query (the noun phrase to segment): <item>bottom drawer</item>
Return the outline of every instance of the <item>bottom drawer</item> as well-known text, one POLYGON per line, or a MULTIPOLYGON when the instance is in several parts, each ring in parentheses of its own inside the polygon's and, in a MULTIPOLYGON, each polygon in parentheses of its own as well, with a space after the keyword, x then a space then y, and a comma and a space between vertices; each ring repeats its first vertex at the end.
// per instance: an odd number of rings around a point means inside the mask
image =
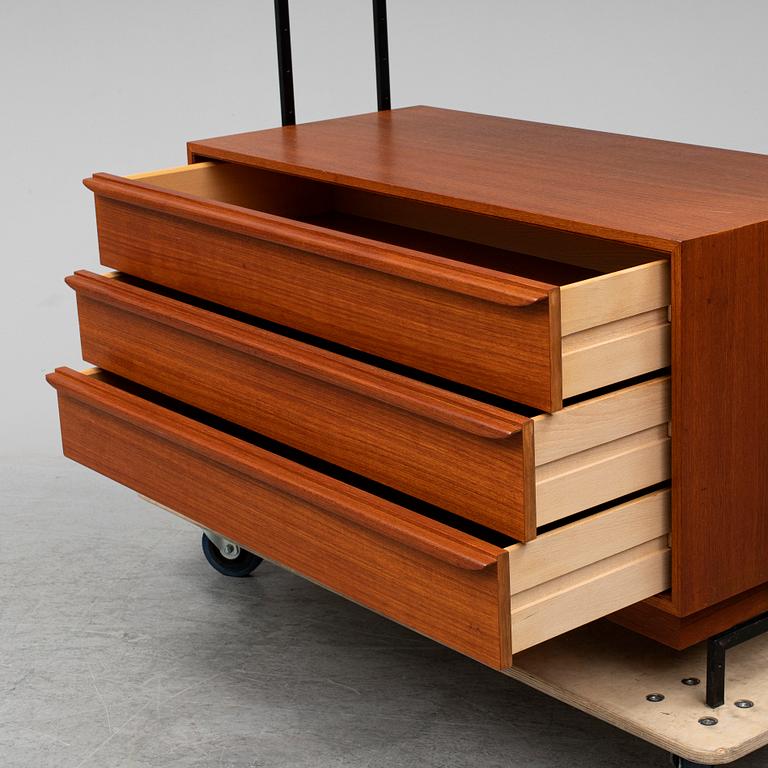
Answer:
POLYGON ((261 555, 467 655, 496 668, 508 667, 515 652, 669 588, 668 490, 657 491, 545 533, 529 544, 518 544, 454 516, 301 455, 98 370, 83 374, 63 367, 47 377, 58 392, 64 453, 69 457, 230 538, 261 555))

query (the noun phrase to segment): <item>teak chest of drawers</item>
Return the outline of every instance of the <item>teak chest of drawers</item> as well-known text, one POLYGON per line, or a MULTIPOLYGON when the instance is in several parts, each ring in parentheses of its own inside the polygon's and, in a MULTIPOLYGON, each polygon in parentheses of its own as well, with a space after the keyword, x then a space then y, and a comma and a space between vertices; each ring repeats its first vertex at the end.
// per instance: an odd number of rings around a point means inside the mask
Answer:
POLYGON ((513 654, 605 615, 674 648, 683 648, 768 608, 768 523, 765 516, 768 371, 768 157, 419 107, 189 143, 189 166, 125 177, 99 173, 84 182, 95 193, 101 262, 116 273, 78 272, 66 280, 76 293, 84 358, 99 368, 82 373, 60 368, 48 378, 58 391, 64 453, 214 532, 493 667, 510 668, 513 654))

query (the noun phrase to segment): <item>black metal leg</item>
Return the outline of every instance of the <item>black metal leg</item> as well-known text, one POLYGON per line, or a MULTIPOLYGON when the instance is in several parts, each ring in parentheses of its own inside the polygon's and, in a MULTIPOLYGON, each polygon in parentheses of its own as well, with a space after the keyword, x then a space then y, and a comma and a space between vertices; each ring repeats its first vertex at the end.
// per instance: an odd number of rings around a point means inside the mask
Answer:
POLYGON ((734 627, 729 630, 711 638, 708 642, 707 655, 707 683, 706 700, 708 707, 717 708, 724 705, 725 697, 726 651, 732 648, 758 636, 768 632, 768 612, 734 627))
MULTIPOLYGON (((296 121, 289 11, 289 0, 274 0, 275 22, 277 47, 279 83, 282 125, 287 126, 295 125, 296 121)), ((373 9, 377 101, 379 111, 391 110, 390 76, 389 71, 388 35, 386 0, 372 0, 373 9)))
POLYGON ((282 126, 296 125, 294 93, 289 13, 288 0, 274 0, 278 63, 282 126))
POLYGON ((708 641, 707 654, 707 673, 706 700, 708 707, 717 708, 724 705, 725 697, 725 672, 726 648, 719 638, 712 638, 708 641))
POLYGON ((373 13, 376 71, 377 102, 379 111, 385 111, 391 109, 390 81, 389 68, 386 0, 373 0, 373 13))

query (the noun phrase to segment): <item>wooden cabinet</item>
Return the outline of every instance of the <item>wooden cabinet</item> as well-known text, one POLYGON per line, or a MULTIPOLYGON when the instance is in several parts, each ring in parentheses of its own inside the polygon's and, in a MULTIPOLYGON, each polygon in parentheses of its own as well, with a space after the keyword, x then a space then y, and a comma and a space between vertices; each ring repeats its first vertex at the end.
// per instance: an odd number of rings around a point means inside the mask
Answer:
POLYGON ((77 272, 67 280, 77 296, 83 357, 100 369, 83 375, 64 368, 48 377, 58 393, 65 454, 247 548, 494 667, 510 666, 512 654, 606 614, 677 648, 755 613, 768 575, 765 522, 768 316, 764 220, 768 220, 768 160, 764 157, 419 107, 189 143, 189 166, 123 177, 99 173, 84 182, 95 194, 101 262, 116 273, 77 272))

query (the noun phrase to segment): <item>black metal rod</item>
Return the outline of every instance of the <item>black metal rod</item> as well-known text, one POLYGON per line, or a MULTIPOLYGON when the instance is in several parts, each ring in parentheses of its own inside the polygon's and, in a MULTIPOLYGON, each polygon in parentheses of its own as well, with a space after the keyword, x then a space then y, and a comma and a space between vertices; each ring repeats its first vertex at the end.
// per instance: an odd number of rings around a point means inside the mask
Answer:
POLYGON ((390 76, 389 69, 388 39, 386 0, 372 0, 373 7, 374 36, 376 71, 376 82, 378 111, 391 110, 390 76))
MULTIPOLYGON (((289 12, 289 0, 274 0, 276 36, 282 125, 287 127, 296 123, 289 12)), ((386 0, 372 0, 373 10, 377 103, 379 111, 390 110, 391 104, 386 0)))
POLYGON ((706 699, 707 705, 712 708, 717 708, 724 705, 725 697, 725 675, 726 647, 719 638, 712 638, 708 641, 707 654, 707 676, 706 699))
POLYGON ((707 705, 712 708, 717 708, 725 704, 726 651, 758 636, 768 632, 768 612, 734 627, 729 630, 709 639, 707 650, 707 686, 706 697, 707 705))
POLYGON ((291 46, 289 11, 288 0, 274 0, 279 80, 282 126, 296 125, 291 46))

